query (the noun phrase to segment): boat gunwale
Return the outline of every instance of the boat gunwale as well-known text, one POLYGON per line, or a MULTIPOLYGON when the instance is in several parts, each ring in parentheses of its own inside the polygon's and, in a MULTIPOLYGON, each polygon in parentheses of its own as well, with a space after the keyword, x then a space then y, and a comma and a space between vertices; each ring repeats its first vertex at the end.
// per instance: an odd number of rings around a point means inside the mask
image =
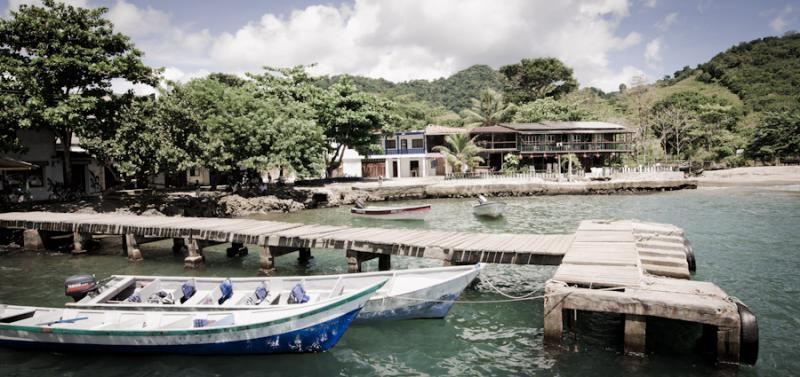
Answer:
MULTIPOLYGON (((200 335, 237 332, 246 330, 255 329, 276 325, 299 319, 308 317, 331 310, 362 298, 367 295, 372 295, 385 285, 387 279, 372 286, 335 301, 307 311, 293 315, 268 321, 242 325, 234 325, 226 327, 172 330, 104 330, 76 329, 39 326, 19 325, 0 323, 0 330, 21 331, 36 333, 45 333, 79 335, 108 336, 167 336, 200 335)), ((97 310, 92 309, 76 307, 69 307, 62 310, 97 310)), ((220 310, 215 313, 228 313, 232 310, 220 310)), ((175 314, 171 310, 163 313, 175 314)), ((254 313, 260 309, 252 309, 254 313)), ((43 308, 39 309, 59 309, 53 308, 43 308)), ((35 309, 38 307, 27 307, 35 309)))

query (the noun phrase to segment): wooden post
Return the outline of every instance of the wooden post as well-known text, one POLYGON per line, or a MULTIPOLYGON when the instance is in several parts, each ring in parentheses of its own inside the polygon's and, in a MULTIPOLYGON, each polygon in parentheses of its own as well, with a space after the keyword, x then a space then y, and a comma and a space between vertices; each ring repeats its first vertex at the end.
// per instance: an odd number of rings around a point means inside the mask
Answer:
POLYGON ((92 240, 92 235, 89 233, 73 232, 73 247, 72 254, 82 254, 87 252, 86 245, 87 241, 92 240))
POLYGON ((248 254, 248 250, 243 243, 239 242, 232 242, 230 247, 226 249, 226 253, 227 257, 231 258, 239 256, 245 256, 248 254))
POLYGON ((387 254, 380 254, 378 258, 378 265, 379 271, 387 271, 391 269, 391 255, 387 254))
POLYGON ((717 359, 719 362, 730 363, 738 363, 740 356, 740 327, 719 327, 717 330, 717 359))
POLYGON ((172 250, 174 254, 179 255, 187 255, 188 253, 188 248, 186 244, 186 242, 184 238, 173 238, 173 243, 172 250))
POLYGON ((134 234, 125 234, 124 238, 125 246, 127 251, 128 259, 131 261, 139 261, 143 260, 143 258, 134 234))
POLYGON ((44 243, 43 239, 39 231, 34 229, 26 229, 23 233, 23 246, 25 250, 32 251, 45 251, 44 243))
POLYGON ((195 268, 199 267, 204 263, 204 259, 202 253, 202 249, 197 239, 190 238, 186 240, 188 245, 188 256, 184 260, 184 268, 195 268))
POLYGON ((260 260, 260 268, 258 274, 262 276, 268 276, 274 273, 276 270, 274 262, 274 257, 272 254, 270 246, 263 246, 260 250, 259 254, 260 260))
POLYGON ((307 264, 311 261, 310 260, 314 258, 311 254, 311 249, 309 248, 302 248, 298 249, 299 254, 297 259, 299 264, 303 265, 307 264))
POLYGON ((346 252, 346 257, 348 265, 348 273, 352 273, 361 272, 361 262, 359 259, 357 251, 348 249, 346 252))
POLYGON ((545 288, 544 309, 544 341, 549 344, 556 345, 560 344, 561 342, 563 331, 563 295, 552 295, 558 291, 553 286, 548 284, 545 288))
POLYGON ((646 346, 646 317, 641 315, 625 314, 624 339, 624 349, 625 353, 644 354, 646 346))

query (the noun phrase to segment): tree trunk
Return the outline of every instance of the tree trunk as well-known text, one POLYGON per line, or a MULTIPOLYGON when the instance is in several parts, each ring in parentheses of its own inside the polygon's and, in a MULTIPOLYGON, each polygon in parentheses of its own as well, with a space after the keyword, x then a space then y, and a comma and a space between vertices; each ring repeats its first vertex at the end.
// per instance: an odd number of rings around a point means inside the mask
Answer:
POLYGON ((62 141, 63 153, 63 181, 66 188, 72 189, 73 187, 72 177, 71 154, 71 146, 72 130, 65 130, 61 136, 62 141))
POLYGON ((341 158, 343 157, 344 149, 341 143, 335 150, 332 158, 328 164, 326 171, 326 178, 332 178, 333 171, 337 169, 341 163, 341 158))

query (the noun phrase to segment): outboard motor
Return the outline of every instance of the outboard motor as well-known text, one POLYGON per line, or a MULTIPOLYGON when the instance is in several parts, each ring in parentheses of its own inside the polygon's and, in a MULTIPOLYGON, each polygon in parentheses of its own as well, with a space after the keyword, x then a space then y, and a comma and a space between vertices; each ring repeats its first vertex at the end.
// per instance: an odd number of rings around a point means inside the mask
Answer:
POLYGON ((357 198, 354 202, 356 208, 361 209, 362 209, 366 207, 366 205, 365 201, 361 198, 357 198))
POLYGON ((73 298, 75 302, 79 301, 88 295, 89 293, 97 291, 98 287, 96 278, 92 275, 75 275, 68 277, 65 281, 65 295, 73 298))

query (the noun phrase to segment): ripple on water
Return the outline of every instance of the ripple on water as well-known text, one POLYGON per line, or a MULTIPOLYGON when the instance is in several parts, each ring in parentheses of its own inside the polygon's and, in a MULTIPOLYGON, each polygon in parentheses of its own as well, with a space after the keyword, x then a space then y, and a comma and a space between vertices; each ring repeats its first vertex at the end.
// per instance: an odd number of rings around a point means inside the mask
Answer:
MULTIPOLYGON (((648 327, 648 343, 660 351, 644 358, 625 357, 621 351, 621 320, 602 316, 590 316, 578 321, 576 331, 567 331, 563 347, 544 347, 542 340, 542 300, 474 305, 457 303, 445 320, 417 320, 352 326, 334 349, 320 354, 230 357, 68 355, 0 350, 3 375, 195 376, 324 376, 557 375, 742 375, 794 375, 800 366, 795 350, 800 328, 796 313, 800 312, 800 196, 794 186, 787 189, 733 188, 634 195, 503 198, 509 205, 505 218, 493 222, 471 216, 472 199, 434 200, 429 222, 360 221, 349 216, 347 207, 265 216, 274 220, 341 225, 511 233, 561 233, 574 231, 580 220, 591 218, 629 218, 677 224, 685 229, 697 255, 698 270, 693 279, 713 281, 745 302, 758 315, 761 334, 761 355, 757 367, 720 368, 707 358, 681 348, 691 348, 692 329, 671 332, 672 326, 648 327)), ((0 258, 0 270, 6 283, 0 285, 0 303, 57 306, 64 304, 63 277, 78 273, 94 273, 100 278, 113 274, 141 274, 207 276, 253 276, 260 262, 255 252, 241 259, 226 259, 223 244, 207 250, 207 268, 184 272, 180 258, 173 257, 169 242, 142 245, 145 261, 131 264, 118 254, 79 257, 57 254, 8 253, 0 258)), ((466 290, 461 300, 482 301, 503 299, 489 284, 509 295, 539 294, 556 267, 488 265, 475 289, 466 290)), ((344 273, 348 267, 340 251, 312 250, 315 258, 309 268, 298 266, 292 253, 276 259, 280 275, 344 273)), ((439 267, 442 262, 415 258, 392 257, 393 268, 439 267)), ((367 270, 377 270, 377 260, 365 263, 367 270)))

